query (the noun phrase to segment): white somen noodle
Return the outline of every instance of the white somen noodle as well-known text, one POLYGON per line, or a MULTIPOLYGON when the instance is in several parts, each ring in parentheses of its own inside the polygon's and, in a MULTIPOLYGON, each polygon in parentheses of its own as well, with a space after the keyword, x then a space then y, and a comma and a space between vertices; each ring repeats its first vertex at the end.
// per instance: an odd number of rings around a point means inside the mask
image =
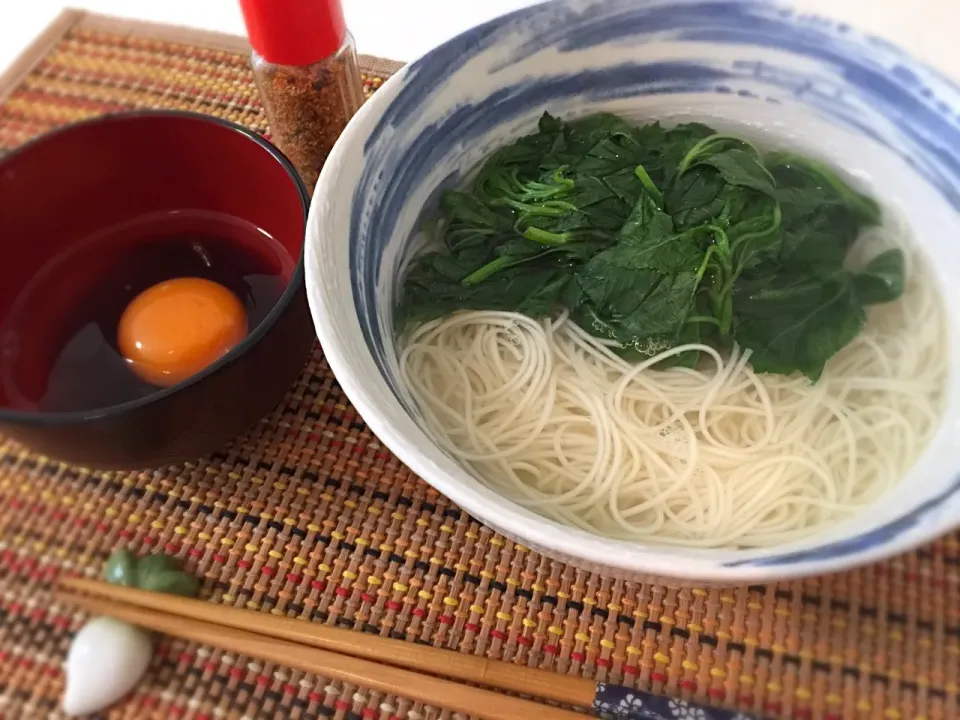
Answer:
POLYGON ((903 477, 934 433, 939 422, 948 351, 940 301, 932 279, 916 272, 918 257, 908 253, 907 288, 900 301, 869 309, 865 331, 831 360, 815 385, 802 376, 758 375, 750 368, 749 353, 735 347, 728 355, 698 344, 676 348, 638 364, 626 362, 564 315, 540 321, 509 312, 463 312, 419 326, 401 338, 400 365, 405 380, 438 444, 491 487, 540 514, 605 536, 696 547, 767 546, 808 536, 868 505, 903 477), (656 362, 676 352, 700 349, 703 360, 698 369, 652 369, 656 362))

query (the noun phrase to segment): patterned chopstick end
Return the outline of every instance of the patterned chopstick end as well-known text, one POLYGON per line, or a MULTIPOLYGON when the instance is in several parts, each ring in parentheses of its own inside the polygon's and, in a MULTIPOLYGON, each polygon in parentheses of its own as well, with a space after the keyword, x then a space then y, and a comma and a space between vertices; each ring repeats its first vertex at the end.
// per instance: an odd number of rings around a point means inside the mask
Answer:
POLYGON ((707 707, 681 700, 673 699, 618 685, 597 683, 593 705, 593 709, 602 719, 611 720, 761 720, 758 716, 749 715, 742 712, 707 707))

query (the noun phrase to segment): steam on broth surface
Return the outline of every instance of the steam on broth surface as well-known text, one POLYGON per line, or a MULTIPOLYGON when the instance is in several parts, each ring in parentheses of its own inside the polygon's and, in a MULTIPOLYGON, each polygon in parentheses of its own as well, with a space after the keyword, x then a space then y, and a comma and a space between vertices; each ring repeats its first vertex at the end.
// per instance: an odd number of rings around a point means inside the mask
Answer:
POLYGON ((697 547, 766 547, 808 536, 870 504, 906 474, 939 425, 948 354, 941 301, 906 233, 885 219, 875 201, 849 187, 832 169, 794 154, 764 154, 746 142, 699 125, 634 127, 611 115, 601 115, 568 124, 545 115, 539 131, 493 154, 467 190, 445 194, 435 249, 416 258, 406 278, 400 313, 400 365, 405 380, 438 443, 491 487, 544 516, 606 536, 697 547))

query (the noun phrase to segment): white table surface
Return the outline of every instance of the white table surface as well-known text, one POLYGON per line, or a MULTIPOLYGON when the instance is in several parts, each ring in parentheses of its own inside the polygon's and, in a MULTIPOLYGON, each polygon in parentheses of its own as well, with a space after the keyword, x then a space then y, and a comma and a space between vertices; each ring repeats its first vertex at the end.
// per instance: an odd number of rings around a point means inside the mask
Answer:
MULTIPOLYGON (((348 23, 361 52, 399 60, 410 60, 462 30, 507 11, 532 4, 534 0, 343 0, 348 23)), ((960 23, 960 0, 792 0, 795 6, 847 21, 861 29, 887 37, 919 57, 960 79, 960 40, 956 37, 960 23)), ((68 5, 108 14, 242 34, 243 26, 236 0, 75 0, 68 5)), ((0 0, 0 4, 11 4, 0 19, 0 71, 5 68, 66 4, 59 0, 0 0)))

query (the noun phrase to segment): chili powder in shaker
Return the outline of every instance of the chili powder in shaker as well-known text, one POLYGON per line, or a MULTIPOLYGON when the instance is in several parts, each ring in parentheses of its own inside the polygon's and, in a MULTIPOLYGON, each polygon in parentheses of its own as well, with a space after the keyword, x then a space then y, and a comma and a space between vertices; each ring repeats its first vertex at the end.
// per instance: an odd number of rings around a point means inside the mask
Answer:
POLYGON ((344 127, 362 103, 362 87, 354 42, 346 27, 340 0, 239 0, 252 50, 251 59, 256 84, 267 116, 272 142, 288 157, 312 193, 323 164, 344 127))

